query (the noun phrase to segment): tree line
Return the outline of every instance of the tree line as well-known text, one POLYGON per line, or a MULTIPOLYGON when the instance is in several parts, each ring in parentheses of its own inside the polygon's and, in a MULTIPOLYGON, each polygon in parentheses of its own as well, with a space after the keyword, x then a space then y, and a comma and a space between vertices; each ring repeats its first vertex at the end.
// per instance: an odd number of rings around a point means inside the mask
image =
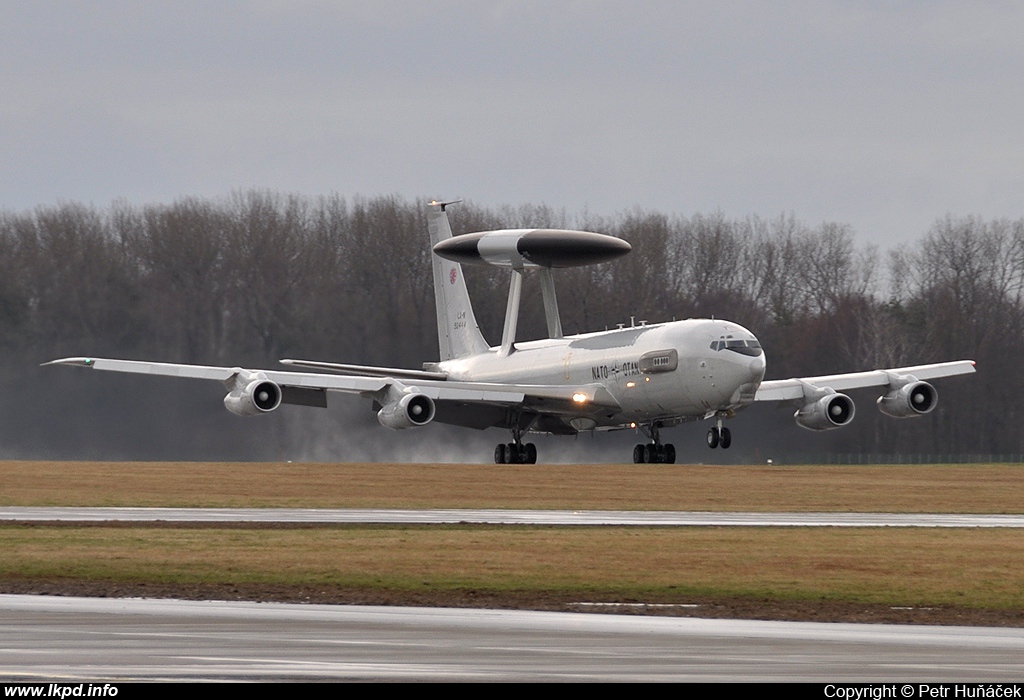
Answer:
MULTIPOLYGON (((8 359, 3 368, 9 398, 21 406, 46 390, 15 379, 42 360, 81 354, 198 363, 272 367, 282 357, 410 367, 438 357, 425 203, 391 196, 347 199, 340 196, 314 198, 253 190, 222 199, 185 198, 170 204, 140 206, 118 201, 104 210, 72 202, 0 214, 0 341, 8 359)), ((939 382, 940 405, 934 414, 913 422, 879 417, 868 399, 858 396, 858 419, 815 444, 842 452, 1022 453, 1019 359, 1024 345, 1024 219, 987 221, 976 217, 942 217, 913 244, 885 251, 858 243, 851 227, 829 221, 812 227, 791 215, 729 219, 722 213, 683 215, 636 210, 605 217, 531 205, 490 208, 466 202, 448 209, 455 233, 518 227, 578 228, 623 237, 634 252, 611 264, 555 272, 565 333, 610 329, 621 323, 714 316, 733 320, 756 332, 766 350, 769 379, 970 358, 978 361, 977 376, 939 382)), ((508 282, 505 273, 466 268, 477 317, 488 340, 499 342, 508 282)), ((539 285, 527 280, 519 340, 545 335, 539 285)), ((795 449, 806 435, 794 427, 790 437, 795 449)))

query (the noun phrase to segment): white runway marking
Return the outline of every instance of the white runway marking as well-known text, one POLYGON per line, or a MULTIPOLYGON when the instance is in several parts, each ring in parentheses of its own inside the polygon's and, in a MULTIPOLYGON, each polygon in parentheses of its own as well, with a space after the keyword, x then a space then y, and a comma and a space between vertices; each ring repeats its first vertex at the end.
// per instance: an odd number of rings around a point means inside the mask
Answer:
POLYGON ((217 508, 78 508, 56 507, 1 507, 0 521, 72 521, 91 522, 114 521, 137 522, 228 523, 383 524, 487 524, 581 526, 800 527, 931 527, 954 528, 1024 528, 1024 515, 1014 514, 802 513, 702 512, 666 511, 589 511, 470 509, 406 510, 367 509, 217 508))

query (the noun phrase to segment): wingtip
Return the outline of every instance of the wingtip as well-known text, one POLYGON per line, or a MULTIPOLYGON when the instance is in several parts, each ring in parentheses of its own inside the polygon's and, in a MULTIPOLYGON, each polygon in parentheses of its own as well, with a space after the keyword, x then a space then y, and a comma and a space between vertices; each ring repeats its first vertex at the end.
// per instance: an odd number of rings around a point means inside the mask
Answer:
POLYGON ((86 357, 73 357, 71 358, 63 358, 50 361, 41 364, 40 366, 62 365, 77 366, 92 367, 94 364, 94 359, 86 357))

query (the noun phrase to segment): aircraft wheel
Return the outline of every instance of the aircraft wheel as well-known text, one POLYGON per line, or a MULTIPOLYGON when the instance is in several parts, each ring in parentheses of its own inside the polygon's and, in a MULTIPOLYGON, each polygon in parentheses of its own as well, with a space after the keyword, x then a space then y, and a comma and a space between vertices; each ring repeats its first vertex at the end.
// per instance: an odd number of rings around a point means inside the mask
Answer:
POLYGON ((649 463, 656 463, 658 460, 658 453, 655 445, 651 444, 643 445, 644 462, 649 463))
POLYGON ((525 448, 525 463, 530 464, 536 464, 537 460, 537 449, 534 443, 528 443, 524 446, 525 448))
POLYGON ((509 443, 505 444, 506 458, 507 463, 512 464, 517 464, 522 463, 520 451, 515 443, 509 443))
POLYGON ((663 462, 669 464, 674 464, 676 459, 676 454, 675 449, 673 444, 665 444, 664 447, 664 457, 663 462))
POLYGON ((644 463, 644 450, 642 444, 638 444, 634 447, 633 454, 633 459, 634 463, 639 464, 644 463))
POLYGON ((496 464, 502 464, 506 463, 505 444, 498 444, 495 449, 494 454, 494 460, 496 464))
POLYGON ((707 434, 707 443, 709 448, 713 449, 718 447, 720 439, 719 431, 717 427, 712 427, 707 434))
POLYGON ((731 444, 731 433, 728 427, 724 427, 721 430, 720 443, 721 449, 728 449, 731 444))

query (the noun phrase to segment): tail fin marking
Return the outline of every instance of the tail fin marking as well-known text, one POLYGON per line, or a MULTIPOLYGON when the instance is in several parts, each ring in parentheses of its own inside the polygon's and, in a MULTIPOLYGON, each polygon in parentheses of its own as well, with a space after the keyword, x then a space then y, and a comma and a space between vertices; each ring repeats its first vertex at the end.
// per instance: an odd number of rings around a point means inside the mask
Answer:
MULTIPOLYGON (((432 254, 433 278, 437 317, 440 360, 455 359, 487 352, 489 347, 480 330, 472 308, 461 265, 432 254)), ((441 241, 453 237, 444 204, 433 204, 428 212, 428 227, 432 247, 441 241)))

